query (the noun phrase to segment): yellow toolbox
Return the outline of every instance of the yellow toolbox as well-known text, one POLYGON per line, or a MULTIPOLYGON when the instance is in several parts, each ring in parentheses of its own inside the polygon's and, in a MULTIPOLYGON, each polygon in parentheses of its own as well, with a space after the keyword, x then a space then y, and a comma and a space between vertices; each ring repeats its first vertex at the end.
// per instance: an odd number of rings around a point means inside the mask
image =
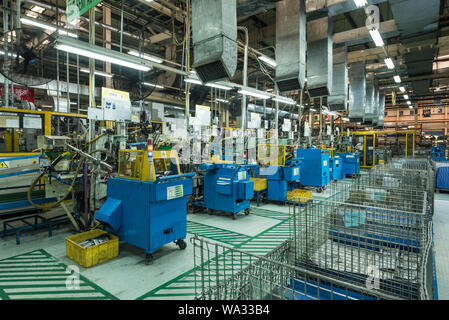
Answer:
POLYGON ((254 190, 255 192, 260 191, 266 190, 267 188, 267 179, 263 178, 250 178, 250 180, 254 182, 254 190))
POLYGON ((290 201, 303 202, 307 202, 312 199, 312 192, 311 190, 295 189, 296 190, 288 191, 287 194, 287 200, 290 201))
POLYGON ((72 260, 84 267, 90 267, 109 260, 119 255, 119 238, 102 230, 96 229, 90 231, 66 237, 66 255, 72 260), (108 235, 111 240, 85 248, 78 244, 81 242, 101 236, 102 235, 108 235))

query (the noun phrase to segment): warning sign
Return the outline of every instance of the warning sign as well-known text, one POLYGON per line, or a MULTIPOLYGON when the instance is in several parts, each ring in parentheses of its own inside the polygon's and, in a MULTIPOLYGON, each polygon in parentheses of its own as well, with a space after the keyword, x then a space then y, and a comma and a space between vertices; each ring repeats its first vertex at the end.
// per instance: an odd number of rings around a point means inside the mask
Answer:
POLYGON ((0 163, 0 168, 8 168, 7 164, 5 164, 7 163, 3 161, 1 162, 0 163))

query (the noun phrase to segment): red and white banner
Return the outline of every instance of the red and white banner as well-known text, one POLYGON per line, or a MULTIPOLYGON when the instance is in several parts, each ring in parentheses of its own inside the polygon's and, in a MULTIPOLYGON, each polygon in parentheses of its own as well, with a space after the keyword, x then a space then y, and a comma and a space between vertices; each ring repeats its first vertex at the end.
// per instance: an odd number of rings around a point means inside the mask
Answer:
MULTIPOLYGON (((14 86, 14 96, 18 97, 21 101, 24 100, 34 103, 34 99, 35 95, 34 93, 34 89, 28 88, 26 87, 14 86)), ((0 84, 0 97, 3 97, 4 88, 4 84, 0 84)), ((11 90, 11 85, 10 88, 11 90)))

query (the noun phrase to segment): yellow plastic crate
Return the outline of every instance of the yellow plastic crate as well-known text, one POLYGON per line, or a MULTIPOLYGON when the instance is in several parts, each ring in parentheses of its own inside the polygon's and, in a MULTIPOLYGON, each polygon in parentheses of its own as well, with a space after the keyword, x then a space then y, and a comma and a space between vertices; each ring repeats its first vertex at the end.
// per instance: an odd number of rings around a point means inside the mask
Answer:
POLYGON ((266 190, 267 188, 267 179, 263 178, 250 178, 250 180, 254 182, 254 191, 259 191, 266 190))
POLYGON ((119 238, 102 230, 96 229, 90 231, 66 237, 66 255, 72 260, 84 267, 90 267, 109 260, 119 255, 119 238), (86 248, 82 247, 77 243, 103 235, 104 234, 108 234, 110 240, 106 242, 86 248))
POLYGON ((305 202, 310 201, 308 200, 312 199, 312 192, 311 190, 295 189, 296 190, 288 191, 287 194, 287 199, 288 201, 305 202))

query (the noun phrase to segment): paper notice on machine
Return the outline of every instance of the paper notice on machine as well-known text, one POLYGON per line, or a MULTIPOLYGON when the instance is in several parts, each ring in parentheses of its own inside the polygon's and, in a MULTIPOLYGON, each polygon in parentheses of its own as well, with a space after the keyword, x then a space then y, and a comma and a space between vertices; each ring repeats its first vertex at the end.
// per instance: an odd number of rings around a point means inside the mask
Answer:
POLYGON ((104 120, 113 121, 122 121, 131 120, 131 103, 128 92, 120 91, 112 89, 106 88, 102 88, 102 107, 104 111, 104 120))

